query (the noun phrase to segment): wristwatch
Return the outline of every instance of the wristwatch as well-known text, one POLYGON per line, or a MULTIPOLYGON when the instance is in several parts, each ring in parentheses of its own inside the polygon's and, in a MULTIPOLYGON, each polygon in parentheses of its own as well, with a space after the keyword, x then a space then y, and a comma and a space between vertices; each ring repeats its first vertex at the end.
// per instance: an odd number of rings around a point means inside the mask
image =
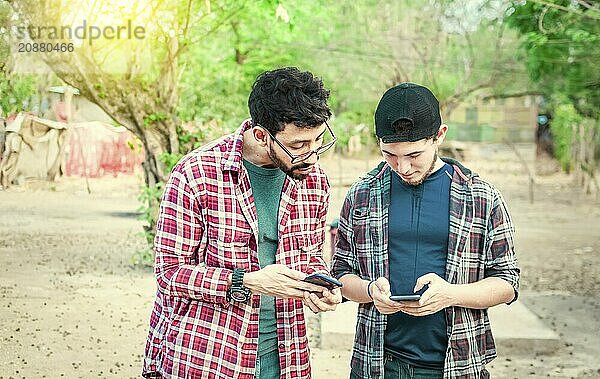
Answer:
POLYGON ((227 292, 227 300, 230 302, 239 302, 243 303, 248 301, 251 296, 251 290, 243 285, 243 277, 245 273, 245 269, 241 268, 234 268, 232 276, 232 283, 227 292))

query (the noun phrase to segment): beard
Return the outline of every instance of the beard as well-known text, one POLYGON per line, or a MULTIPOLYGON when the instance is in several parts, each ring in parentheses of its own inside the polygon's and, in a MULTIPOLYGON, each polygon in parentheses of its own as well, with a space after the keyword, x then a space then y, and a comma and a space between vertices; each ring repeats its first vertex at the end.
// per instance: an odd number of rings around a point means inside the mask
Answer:
POLYGON ((295 165, 287 166, 283 161, 283 160, 278 157, 276 153, 273 149, 273 144, 269 145, 268 154, 269 157, 273 163, 273 165, 283 171, 287 175, 296 180, 303 180, 307 178, 309 174, 304 174, 294 173, 294 170, 308 168, 312 166, 311 164, 303 163, 302 162, 295 165))
POLYGON ((423 183, 431 174, 438 158, 438 152, 436 148, 436 150, 431 163, 429 167, 422 176, 418 179, 414 181, 405 181, 406 184, 413 186, 417 186, 423 183))

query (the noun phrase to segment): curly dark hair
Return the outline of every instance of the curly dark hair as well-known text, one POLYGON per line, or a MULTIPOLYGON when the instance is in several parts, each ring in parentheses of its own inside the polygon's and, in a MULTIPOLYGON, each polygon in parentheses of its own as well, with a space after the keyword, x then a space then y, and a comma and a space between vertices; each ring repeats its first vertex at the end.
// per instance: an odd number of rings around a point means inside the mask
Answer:
POLYGON ((301 72, 297 67, 286 67, 262 73, 258 76, 252 87, 248 102, 249 111, 253 122, 259 124, 275 135, 279 131, 283 130, 285 123, 292 123, 299 127, 315 127, 321 125, 331 117, 331 111, 327 103, 330 91, 324 88, 322 80, 307 71, 301 72))

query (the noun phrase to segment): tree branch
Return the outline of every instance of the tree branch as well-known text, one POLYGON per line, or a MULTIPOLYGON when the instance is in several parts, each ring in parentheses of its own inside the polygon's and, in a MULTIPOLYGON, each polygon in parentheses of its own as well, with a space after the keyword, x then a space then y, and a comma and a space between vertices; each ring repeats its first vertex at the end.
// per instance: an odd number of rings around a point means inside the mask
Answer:
POLYGON ((547 12, 550 8, 548 7, 544 7, 538 19, 538 28, 542 34, 547 34, 547 30, 545 29, 543 25, 543 21, 547 12))
POLYGON ((482 89, 490 87, 493 84, 489 81, 482 83, 478 84, 468 89, 452 95, 440 102, 440 108, 445 112, 445 116, 448 116, 460 102, 462 102, 466 97, 475 92, 482 89))
POLYGON ((483 100, 498 99, 502 99, 518 97, 529 96, 537 96, 542 95, 544 94, 540 91, 535 91, 531 90, 533 91, 525 91, 510 93, 497 94, 487 95, 480 98, 483 100))
POLYGON ((589 4, 585 1, 581 0, 575 0, 577 3, 588 9, 594 10, 595 8, 594 9, 593 5, 589 4))
MULTIPOLYGON (((529 0, 530 2, 535 3, 553 8, 564 11, 570 13, 576 14, 582 17, 588 18, 596 20, 600 20, 600 13, 596 15, 596 10, 590 7, 586 7, 591 10, 588 12, 583 12, 575 9, 562 6, 548 1, 540 0, 529 0)), ((581 3, 578 1, 579 5, 581 3)))
POLYGON ((188 30, 190 18, 191 16, 191 10, 192 0, 188 0, 187 9, 186 15, 185 18, 184 26, 182 34, 183 37, 186 38, 188 30))
POLYGON ((244 2, 238 9, 224 17, 215 25, 210 29, 204 33, 203 33, 201 37, 190 41, 180 45, 179 49, 174 53, 173 59, 177 58, 179 55, 189 48, 189 46, 193 45, 199 42, 203 39, 217 31, 220 28, 234 16, 241 11, 246 6, 244 2))

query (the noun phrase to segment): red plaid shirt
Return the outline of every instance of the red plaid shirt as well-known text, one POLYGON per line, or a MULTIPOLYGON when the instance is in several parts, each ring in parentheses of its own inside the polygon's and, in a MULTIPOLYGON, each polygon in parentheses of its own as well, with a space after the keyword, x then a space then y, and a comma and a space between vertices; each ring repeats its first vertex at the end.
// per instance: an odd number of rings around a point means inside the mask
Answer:
MULTIPOLYGON (((253 295, 249 304, 231 304, 226 300, 227 280, 234 267, 242 267, 249 271, 260 270, 257 252, 258 222, 248 174, 242 163, 243 132, 251 126, 247 119, 236 132, 186 155, 174 168, 167 183, 160 207, 155 243, 156 262, 155 267, 158 289, 151 319, 142 374, 147 377, 156 376, 184 378, 254 378, 259 330, 260 295, 253 295)), ((321 254, 325 235, 325 224, 329 195, 329 182, 322 169, 315 165, 313 171, 304 181, 297 181, 286 176, 281 196, 279 216, 279 245, 275 262, 306 273, 326 270, 321 254)), ((310 378, 309 354, 302 300, 278 299, 276 303, 277 333, 282 378, 310 378)))

